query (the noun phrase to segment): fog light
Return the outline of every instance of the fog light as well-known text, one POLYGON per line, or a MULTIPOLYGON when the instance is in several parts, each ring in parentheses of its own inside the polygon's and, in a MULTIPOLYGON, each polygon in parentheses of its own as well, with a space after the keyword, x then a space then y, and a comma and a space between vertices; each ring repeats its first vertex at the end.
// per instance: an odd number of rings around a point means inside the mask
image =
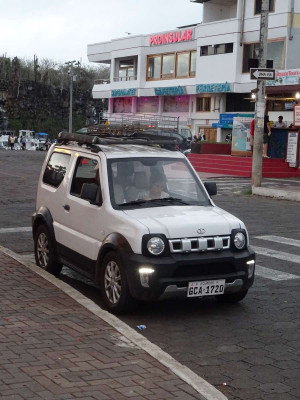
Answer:
POLYGON ((248 273, 248 278, 251 278, 253 276, 255 264, 255 260, 249 260, 251 261, 247 261, 248 273))
POLYGON ((140 279, 141 285, 144 287, 149 287, 149 277, 154 271, 154 269, 149 267, 142 267, 139 269, 140 279))

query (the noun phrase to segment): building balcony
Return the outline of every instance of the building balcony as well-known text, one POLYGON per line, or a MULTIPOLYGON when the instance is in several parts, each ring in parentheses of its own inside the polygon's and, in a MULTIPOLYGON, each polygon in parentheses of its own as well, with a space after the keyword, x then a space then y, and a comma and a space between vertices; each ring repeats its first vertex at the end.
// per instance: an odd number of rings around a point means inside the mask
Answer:
POLYGON ((134 76, 118 77, 114 77, 113 80, 115 82, 133 81, 136 81, 137 79, 137 75, 132 75, 134 76))
POLYGON ((94 85, 105 85, 110 84, 110 80, 108 79, 97 79, 95 80, 94 81, 94 85))

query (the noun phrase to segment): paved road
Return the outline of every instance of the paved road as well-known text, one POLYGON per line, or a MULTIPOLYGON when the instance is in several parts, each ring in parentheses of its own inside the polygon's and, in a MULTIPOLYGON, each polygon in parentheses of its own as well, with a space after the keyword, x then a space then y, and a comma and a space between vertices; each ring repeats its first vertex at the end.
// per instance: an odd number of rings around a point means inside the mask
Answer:
MULTIPOLYGON (((248 227, 251 243, 255 247, 257 254, 257 276, 254 286, 245 300, 237 305, 219 305, 212 299, 167 302, 146 304, 137 309, 134 314, 122 317, 130 326, 135 327, 140 324, 145 324, 147 328, 142 334, 222 391, 231 400, 295 400, 300 398, 300 337, 299 330, 300 314, 299 310, 300 290, 300 216, 298 203, 275 200, 234 193, 240 191, 247 193, 247 180, 222 178, 218 179, 220 194, 214 198, 216 204, 243 219, 248 227)), ((32 257, 33 245, 30 231, 25 228, 30 227, 39 170, 46 153, 0 151, 0 176, 1 182, 0 205, 0 244, 28 257, 32 257)), ((102 305, 98 290, 65 267, 60 278, 74 286, 98 304, 102 305)))

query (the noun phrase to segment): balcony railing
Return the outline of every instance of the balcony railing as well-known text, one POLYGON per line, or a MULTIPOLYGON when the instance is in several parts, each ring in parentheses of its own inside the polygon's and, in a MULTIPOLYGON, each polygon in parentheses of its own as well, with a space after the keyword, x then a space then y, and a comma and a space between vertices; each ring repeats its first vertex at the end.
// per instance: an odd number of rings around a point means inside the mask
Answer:
POLYGON ((108 79, 96 79, 95 81, 94 79, 94 83, 95 85, 110 84, 110 80, 108 79))
POLYGON ((114 77, 114 82, 127 81, 132 81, 137 80, 137 75, 132 75, 134 76, 118 77, 114 77))

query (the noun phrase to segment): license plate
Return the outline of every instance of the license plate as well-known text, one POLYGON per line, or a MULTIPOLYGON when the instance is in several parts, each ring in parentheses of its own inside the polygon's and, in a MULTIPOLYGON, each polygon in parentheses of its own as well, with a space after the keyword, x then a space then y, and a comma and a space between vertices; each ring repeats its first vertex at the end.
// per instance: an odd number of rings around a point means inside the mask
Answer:
POLYGON ((203 281, 189 282, 188 288, 187 297, 195 297, 204 296, 215 295, 219 295, 224 293, 225 285, 225 280, 213 280, 209 281, 203 281))

